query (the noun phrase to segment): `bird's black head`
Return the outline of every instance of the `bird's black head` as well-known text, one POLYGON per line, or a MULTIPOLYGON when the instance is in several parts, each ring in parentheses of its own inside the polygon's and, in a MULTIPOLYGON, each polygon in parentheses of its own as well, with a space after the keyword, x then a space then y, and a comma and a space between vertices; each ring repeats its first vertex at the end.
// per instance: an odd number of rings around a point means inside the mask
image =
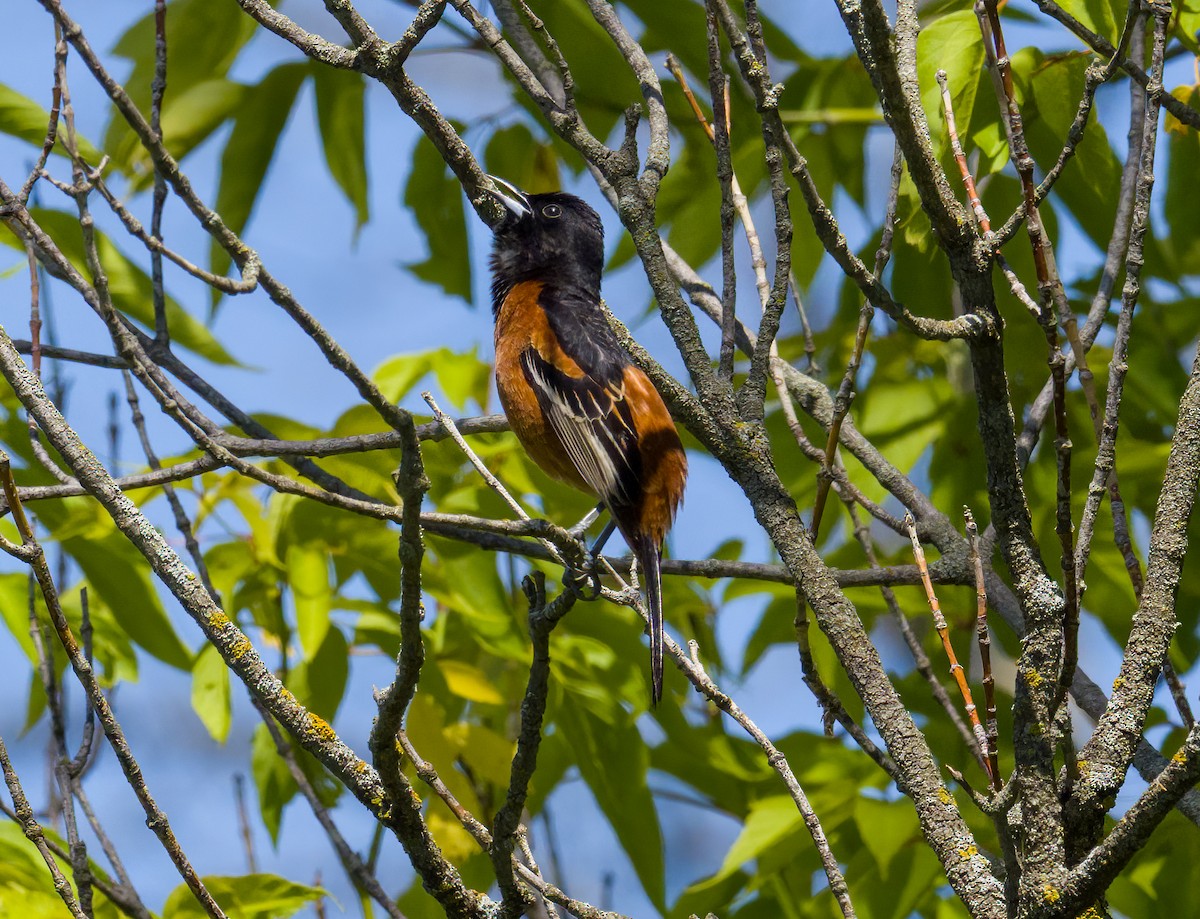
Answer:
POLYGON ((603 228, 598 214, 581 198, 565 193, 526 194, 505 181, 492 177, 497 189, 495 194, 506 210, 505 218, 494 228, 494 245, 491 259, 493 306, 495 311, 509 290, 521 281, 538 281, 570 286, 598 296, 604 256, 603 245, 603 228))

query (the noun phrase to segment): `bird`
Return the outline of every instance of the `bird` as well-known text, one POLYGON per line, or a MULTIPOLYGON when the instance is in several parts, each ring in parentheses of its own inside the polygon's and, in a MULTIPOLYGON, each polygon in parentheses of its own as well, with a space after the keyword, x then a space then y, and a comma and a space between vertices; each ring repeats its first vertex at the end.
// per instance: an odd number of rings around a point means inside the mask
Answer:
POLYGON ((491 177, 495 197, 504 207, 504 217, 494 228, 491 295, 495 326, 495 371, 498 394, 511 428, 530 458, 548 475, 597 498, 637 558, 650 624, 652 705, 658 706, 663 690, 662 546, 682 501, 687 477, 687 457, 674 423, 659 392, 619 342, 602 309, 600 291, 604 255, 602 222, 596 211, 580 198, 565 192, 528 194, 502 179, 491 177))

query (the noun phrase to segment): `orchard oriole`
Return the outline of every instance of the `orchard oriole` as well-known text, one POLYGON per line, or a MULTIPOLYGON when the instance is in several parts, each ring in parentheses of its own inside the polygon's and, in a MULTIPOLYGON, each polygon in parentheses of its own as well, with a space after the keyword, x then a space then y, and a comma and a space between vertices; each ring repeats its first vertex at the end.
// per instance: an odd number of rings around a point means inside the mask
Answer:
POLYGON ((632 363, 605 318, 599 301, 603 258, 603 228, 598 214, 580 198, 565 193, 527 194, 495 177, 496 196, 506 209, 505 218, 494 230, 492 299, 495 325, 497 391, 512 429, 534 462, 551 476, 599 498, 638 560, 650 621, 653 703, 662 699, 663 631, 660 564, 662 544, 683 496, 687 471, 685 451, 663 400, 646 374, 632 363))

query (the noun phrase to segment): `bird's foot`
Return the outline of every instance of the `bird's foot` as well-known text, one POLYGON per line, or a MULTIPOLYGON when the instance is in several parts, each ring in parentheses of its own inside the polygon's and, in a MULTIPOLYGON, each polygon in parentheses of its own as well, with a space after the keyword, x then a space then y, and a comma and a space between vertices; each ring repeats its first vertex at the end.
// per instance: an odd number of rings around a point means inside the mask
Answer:
POLYGON ((600 596, 602 588, 600 577, 595 557, 592 553, 585 550, 578 564, 568 563, 565 568, 563 582, 564 588, 581 600, 588 601, 594 600, 600 596))

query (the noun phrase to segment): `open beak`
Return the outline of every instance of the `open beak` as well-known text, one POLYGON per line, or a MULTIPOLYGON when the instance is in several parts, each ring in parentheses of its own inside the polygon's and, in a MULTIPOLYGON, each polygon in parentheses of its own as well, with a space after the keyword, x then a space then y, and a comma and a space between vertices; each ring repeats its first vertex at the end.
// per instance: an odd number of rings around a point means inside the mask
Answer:
MULTIPOLYGON (((532 215, 532 209, 524 192, 505 180, 492 175, 487 175, 495 187, 492 193, 504 206, 509 213, 514 218, 511 222, 516 222, 532 215)), ((509 224, 510 220, 506 220, 504 224, 509 224)))

